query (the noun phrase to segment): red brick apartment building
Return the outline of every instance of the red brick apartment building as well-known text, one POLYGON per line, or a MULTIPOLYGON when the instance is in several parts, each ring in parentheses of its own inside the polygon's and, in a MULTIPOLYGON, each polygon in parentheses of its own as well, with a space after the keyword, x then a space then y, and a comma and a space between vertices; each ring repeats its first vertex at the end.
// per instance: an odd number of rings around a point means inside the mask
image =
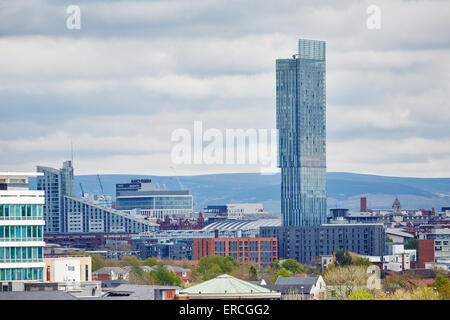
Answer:
POLYGON ((239 263, 254 262, 260 268, 270 264, 277 259, 278 255, 277 248, 277 238, 200 238, 198 239, 194 239, 194 260, 197 261, 206 256, 218 255, 223 256, 230 256, 237 260, 239 263))

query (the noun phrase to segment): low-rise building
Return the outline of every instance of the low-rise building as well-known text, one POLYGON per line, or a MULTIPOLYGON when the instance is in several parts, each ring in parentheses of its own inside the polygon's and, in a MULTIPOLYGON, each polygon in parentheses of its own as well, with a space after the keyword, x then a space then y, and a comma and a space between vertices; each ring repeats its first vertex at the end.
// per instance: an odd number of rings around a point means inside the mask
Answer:
POLYGON ((387 236, 392 239, 394 243, 398 243, 405 244, 407 243, 409 239, 413 238, 415 237, 411 234, 403 231, 399 229, 393 228, 387 228, 386 231, 386 236, 387 236))
POLYGON ((425 263, 430 262, 436 262, 439 260, 450 260, 450 229, 435 229, 431 232, 420 235, 419 244, 419 248, 418 261, 419 268, 425 268, 425 263))
POLYGON ((44 269, 44 281, 51 282, 66 282, 70 283, 79 282, 85 282, 92 281, 92 264, 91 257, 79 257, 74 256, 74 257, 45 258, 44 259, 45 268, 44 269))
POLYGON ((191 279, 192 270, 188 268, 184 268, 177 266, 165 265, 164 267, 168 270, 175 273, 181 280, 185 282, 189 282, 191 279))
POLYGON ((276 281, 274 285, 267 285, 266 287, 282 292, 282 298, 289 299, 289 296, 296 295, 300 295, 300 300, 323 300, 326 295, 326 284, 321 276, 311 277, 287 277, 279 276, 276 281))
POLYGON ((103 281, 104 280, 127 280, 128 278, 128 272, 122 268, 120 267, 104 267, 102 268, 97 270, 92 273, 92 276, 93 280, 103 281))
POLYGON ((181 288, 174 286, 166 286, 146 285, 142 285, 122 284, 117 287, 110 290, 104 294, 101 298, 103 300, 177 300, 177 294, 181 288))
POLYGON ((259 300, 263 300, 267 299, 272 300, 280 300, 282 293, 242 280, 229 275, 225 274, 201 283, 197 285, 180 290, 177 297, 180 299, 195 300, 211 299, 220 300, 224 299, 243 300, 241 299, 250 300, 254 299, 259 300))
POLYGON ((450 260, 443 260, 439 259, 435 262, 425 262, 425 269, 442 270, 444 270, 450 272, 450 260))

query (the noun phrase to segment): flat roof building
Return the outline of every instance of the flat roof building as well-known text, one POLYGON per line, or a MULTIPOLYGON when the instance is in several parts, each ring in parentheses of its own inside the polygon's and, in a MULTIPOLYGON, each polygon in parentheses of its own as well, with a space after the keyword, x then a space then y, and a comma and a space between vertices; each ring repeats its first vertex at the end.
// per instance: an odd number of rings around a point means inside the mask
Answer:
POLYGON ((45 202, 44 191, 37 191, 29 190, 28 185, 28 177, 33 176, 43 176, 43 173, 20 173, 0 172, 0 289, 8 292, 11 287, 11 283, 18 282, 42 281, 44 265, 43 258, 43 249, 45 245, 43 238, 44 227, 45 223, 43 216, 43 206, 45 202))
POLYGON ((318 259, 322 256, 331 255, 339 250, 350 251, 361 255, 376 256, 380 256, 384 255, 385 245, 385 233, 383 224, 359 224, 327 224, 315 227, 302 227, 292 226, 288 227, 284 226, 280 227, 261 227, 260 237, 273 237, 278 239, 278 254, 280 259, 293 259, 301 263, 310 264, 314 259, 318 259))
POLYGON ((183 217, 193 212, 193 199, 188 190, 168 190, 158 189, 154 183, 149 179, 143 179, 139 180, 132 180, 131 183, 116 184, 116 209, 129 211, 137 209, 137 213, 151 218, 164 219, 167 214, 170 217, 183 217))

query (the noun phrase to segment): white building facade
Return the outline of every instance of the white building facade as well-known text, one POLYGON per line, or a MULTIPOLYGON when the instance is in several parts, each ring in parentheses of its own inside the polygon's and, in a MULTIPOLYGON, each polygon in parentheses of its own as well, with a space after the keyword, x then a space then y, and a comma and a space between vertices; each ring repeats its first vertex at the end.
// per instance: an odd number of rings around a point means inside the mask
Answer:
POLYGON ((15 282, 43 281, 44 264, 43 259, 43 249, 45 245, 43 238, 44 227, 45 223, 43 216, 43 206, 45 202, 44 191, 33 191, 28 189, 28 176, 40 176, 44 173, 4 173, 0 172, 0 276, 1 290, 8 290, 8 285, 15 282))
POLYGON ((236 203, 234 204, 227 204, 227 213, 229 219, 245 219, 251 216, 257 216, 262 218, 269 213, 263 208, 263 203, 236 203))

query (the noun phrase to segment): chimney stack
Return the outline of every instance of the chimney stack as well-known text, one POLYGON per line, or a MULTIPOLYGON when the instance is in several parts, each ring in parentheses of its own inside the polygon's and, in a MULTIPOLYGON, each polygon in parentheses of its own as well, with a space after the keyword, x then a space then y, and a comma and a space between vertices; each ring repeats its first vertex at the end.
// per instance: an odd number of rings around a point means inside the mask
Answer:
POLYGON ((361 197, 360 200, 360 212, 367 212, 367 201, 366 197, 361 197))

